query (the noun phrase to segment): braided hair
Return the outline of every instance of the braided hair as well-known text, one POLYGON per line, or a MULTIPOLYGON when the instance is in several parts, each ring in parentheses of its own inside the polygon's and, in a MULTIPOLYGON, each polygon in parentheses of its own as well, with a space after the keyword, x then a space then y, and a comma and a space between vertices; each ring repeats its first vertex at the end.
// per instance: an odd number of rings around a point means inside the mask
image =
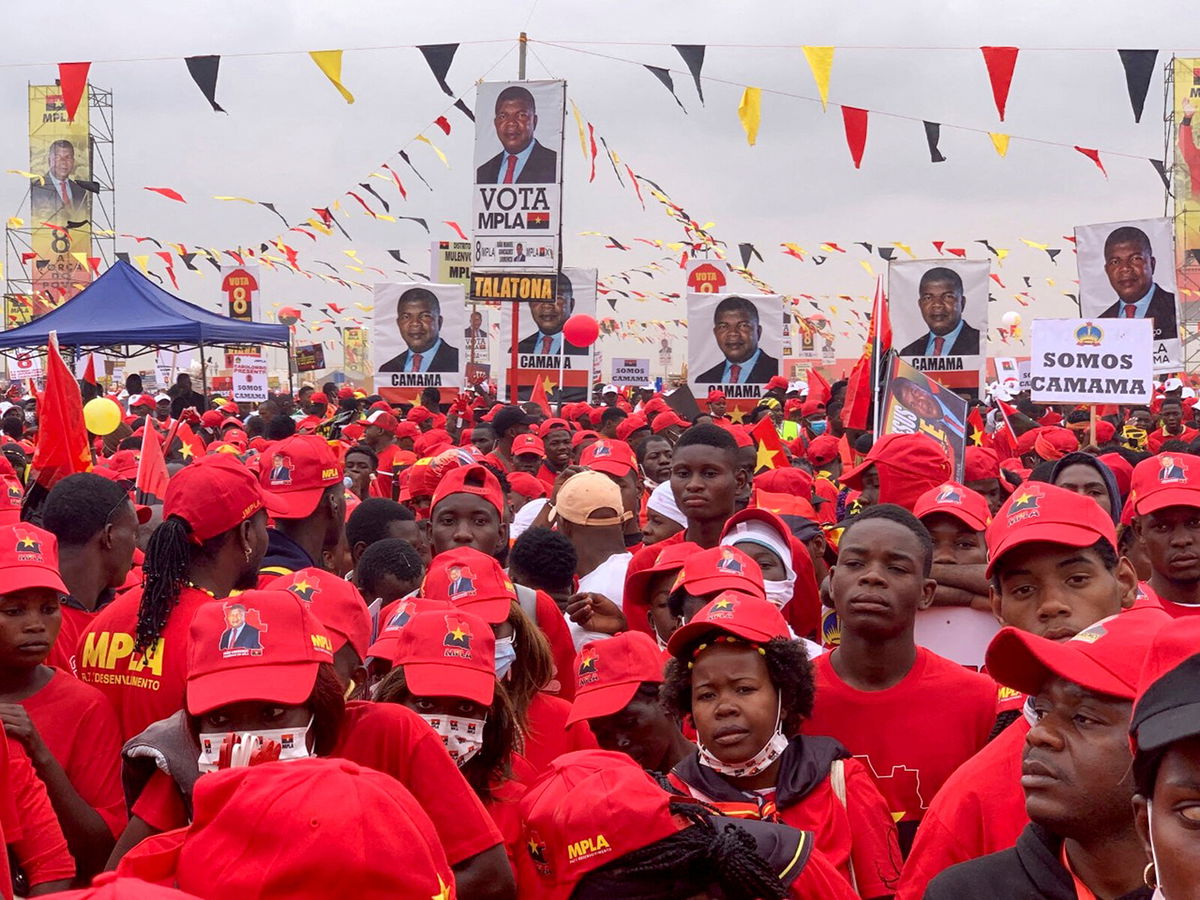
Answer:
POLYGON ((571 894, 571 900, 612 900, 625 897, 636 897, 642 900, 666 900, 695 894, 717 885, 728 900, 781 900, 787 896, 787 889, 763 858, 758 855, 754 837, 737 825, 730 822, 717 827, 707 815, 693 804, 679 805, 672 803, 671 812, 686 816, 693 824, 674 834, 624 856, 585 875, 571 894))
POLYGON ((165 628, 171 612, 177 604, 181 590, 187 581, 195 560, 211 557, 228 537, 228 531, 200 545, 191 542, 191 526, 181 517, 171 514, 151 534, 146 550, 143 568, 144 580, 142 596, 139 604, 137 626, 134 650, 143 654, 155 646, 165 628))

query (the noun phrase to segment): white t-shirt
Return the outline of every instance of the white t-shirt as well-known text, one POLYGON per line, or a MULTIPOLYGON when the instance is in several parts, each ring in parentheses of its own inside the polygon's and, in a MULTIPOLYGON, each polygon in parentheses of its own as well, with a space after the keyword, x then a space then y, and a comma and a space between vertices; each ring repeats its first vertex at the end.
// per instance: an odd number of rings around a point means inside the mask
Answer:
MULTIPOLYGON (((627 568, 633 557, 631 553, 627 552, 613 555, 591 572, 579 579, 579 592, 600 594, 606 597, 623 610, 623 592, 627 568)), ((612 635, 585 630, 566 616, 576 651, 580 651, 584 644, 590 641, 608 638, 612 635)))

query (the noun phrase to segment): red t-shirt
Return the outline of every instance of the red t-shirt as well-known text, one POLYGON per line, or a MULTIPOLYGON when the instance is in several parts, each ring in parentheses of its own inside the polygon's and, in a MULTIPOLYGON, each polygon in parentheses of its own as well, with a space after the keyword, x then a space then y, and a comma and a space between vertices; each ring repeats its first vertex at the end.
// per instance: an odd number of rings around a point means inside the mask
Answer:
POLYGON ((1012 847, 1028 822, 1020 774, 1025 739, 1030 727, 1023 715, 954 772, 945 782, 926 812, 904 867, 896 900, 919 900, 934 877, 950 866, 1012 847))
POLYGON ((1147 440, 1148 447, 1151 453, 1158 453, 1164 443, 1173 440, 1179 440, 1189 444, 1199 436, 1200 432, 1183 424, 1181 432, 1178 436, 1167 433, 1164 426, 1149 433, 1147 440))
POLYGON ((1200 615, 1200 604, 1194 605, 1178 603, 1164 599, 1154 591, 1147 582, 1139 582, 1139 593, 1134 607, 1149 606, 1161 609, 1174 618, 1178 618, 1187 616, 1200 615))
POLYGON ((376 471, 376 482, 379 486, 380 493, 377 495, 391 499, 393 495, 394 465, 395 456, 401 450, 395 443, 391 443, 378 454, 378 467, 376 471))
POLYGON ((123 595, 97 614, 81 638, 77 652, 79 677, 84 682, 95 686, 112 702, 117 714, 123 741, 135 736, 149 725, 178 711, 184 705, 187 663, 186 652, 190 622, 200 605, 214 600, 210 593, 184 585, 155 648, 146 654, 134 653, 141 589, 123 595))
MULTIPOLYGON (((0 743, 0 819, 0 832, 24 872, 31 887, 49 882, 72 879, 75 875, 75 865, 44 786, 23 748, 10 736, 0 743)), ((6 853, 0 869, 0 894, 7 898, 12 898, 11 877, 6 853)))
POLYGON ((814 833, 815 847, 846 880, 850 881, 851 863, 860 895, 866 899, 894 894, 901 863, 894 824, 882 795, 862 763, 855 759, 844 759, 845 788, 845 805, 834 792, 828 776, 797 803, 783 809, 775 809, 773 791, 765 792, 759 804, 717 802, 684 782, 673 771, 667 779, 685 794, 712 804, 722 815, 778 821, 814 833))
POLYGON ((996 718, 997 688, 993 681, 918 646, 915 662, 908 674, 896 686, 876 692, 852 688, 838 676, 831 661, 837 649, 814 660, 816 694, 812 714, 803 724, 802 733, 831 736, 840 742, 872 772, 896 822, 919 822, 937 790, 956 769, 985 745, 996 718))
POLYGON ((44 663, 78 677, 77 660, 77 651, 82 635, 90 626, 98 613, 89 611, 63 603, 61 607, 61 625, 59 633, 44 663))
POLYGON ((572 700, 575 694, 575 684, 574 669, 575 649, 572 637, 564 615, 552 598, 546 592, 538 590, 536 594, 535 612, 537 625, 550 644, 555 670, 554 679, 547 689, 552 693, 568 701, 572 700))
POLYGON ((527 713, 529 730, 523 737, 523 746, 519 751, 535 772, 540 773, 562 754, 579 750, 598 749, 598 745, 586 721, 580 721, 568 726, 566 720, 571 707, 570 702, 540 691, 532 700, 527 713))
POLYGON ((96 810, 116 837, 124 830, 127 819, 120 774, 122 741, 116 716, 109 702, 98 690, 57 669, 46 686, 21 702, 48 749, 65 772, 72 785, 83 800, 96 810))

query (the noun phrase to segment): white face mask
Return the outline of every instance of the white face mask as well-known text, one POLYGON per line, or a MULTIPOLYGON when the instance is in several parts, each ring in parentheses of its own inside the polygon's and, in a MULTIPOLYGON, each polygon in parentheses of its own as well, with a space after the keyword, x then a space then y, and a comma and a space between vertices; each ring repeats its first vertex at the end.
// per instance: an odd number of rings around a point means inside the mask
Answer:
POLYGON ((486 720, 461 717, 449 717, 441 715, 425 715, 420 715, 441 738, 453 761, 460 768, 476 755, 482 747, 483 739, 483 732, 486 720))
POLYGON ((764 581, 764 588, 767 601, 778 609, 782 609, 793 598, 796 577, 793 572, 788 578, 782 581, 764 581))
POLYGON ((781 698, 777 703, 777 718, 774 733, 760 751, 748 760, 734 764, 725 763, 712 754, 703 744, 698 741, 699 759, 700 764, 720 774, 732 777, 751 777, 762 772, 781 756, 790 741, 781 731, 781 698))
POLYGON ((201 752, 197 762, 201 775, 221 768, 221 750, 226 738, 232 736, 233 742, 228 768, 244 767, 250 765, 253 754, 272 741, 280 746, 279 761, 285 761, 312 757, 308 747, 307 735, 314 721, 310 716, 309 724, 299 728, 248 731, 239 733, 229 732, 201 733, 199 737, 201 752))
POLYGON ((510 636, 502 638, 497 638, 495 642, 495 670, 497 679, 502 680, 507 677, 516 659, 514 636, 510 636))

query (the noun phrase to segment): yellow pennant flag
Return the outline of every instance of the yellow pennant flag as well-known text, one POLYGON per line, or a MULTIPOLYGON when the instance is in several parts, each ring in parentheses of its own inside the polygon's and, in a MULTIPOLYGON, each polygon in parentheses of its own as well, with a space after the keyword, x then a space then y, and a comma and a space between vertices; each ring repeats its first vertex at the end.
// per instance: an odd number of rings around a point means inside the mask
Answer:
POLYGON ((234 196, 215 196, 212 198, 220 201, 243 202, 252 205, 256 205, 256 201, 249 198, 234 196))
POLYGON ((761 89, 754 87, 746 87, 739 103, 738 110, 738 116, 745 131, 749 145, 754 146, 756 142, 757 134, 761 118, 761 89))
POLYGON ((989 133, 989 136, 998 155, 1003 158, 1006 157, 1009 144, 1010 136, 1006 134, 996 133, 989 133))
POLYGON ((867 260, 860 260, 860 264, 866 271, 871 277, 876 277, 872 267, 870 262, 867 260))
POLYGON ((355 100, 354 95, 341 83, 342 50, 327 50, 323 51, 310 51, 310 56, 343 97, 348 104, 353 104, 355 100))
POLYGON ((7 226, 10 228, 20 228, 24 226, 25 222, 22 218, 16 217, 9 217, 7 220, 7 226))
POLYGON ((587 159, 589 155, 583 119, 580 112, 572 99, 571 104, 573 113, 577 126, 583 156, 587 159))
POLYGON ((998 259, 1001 263, 1006 258, 1010 251, 1004 248, 996 248, 996 254, 998 259))
POLYGON ((32 172, 16 169, 8 169, 7 172, 11 174, 17 174, 33 181, 40 185, 44 183, 44 176, 32 172))
POLYGON ((416 140, 420 141, 430 146, 444 165, 450 169, 450 165, 446 156, 443 151, 434 144, 429 138, 422 134, 416 135, 416 140))
POLYGON ((134 259, 138 266, 143 272, 148 274, 148 265, 149 255, 135 255, 134 259))
POLYGON ((827 46, 803 46, 802 50, 809 65, 818 89, 823 109, 827 107, 829 84, 835 48, 827 46))
POLYGON ((84 252, 72 252, 71 255, 82 268, 87 269, 88 267, 88 261, 87 263, 88 255, 84 252))

